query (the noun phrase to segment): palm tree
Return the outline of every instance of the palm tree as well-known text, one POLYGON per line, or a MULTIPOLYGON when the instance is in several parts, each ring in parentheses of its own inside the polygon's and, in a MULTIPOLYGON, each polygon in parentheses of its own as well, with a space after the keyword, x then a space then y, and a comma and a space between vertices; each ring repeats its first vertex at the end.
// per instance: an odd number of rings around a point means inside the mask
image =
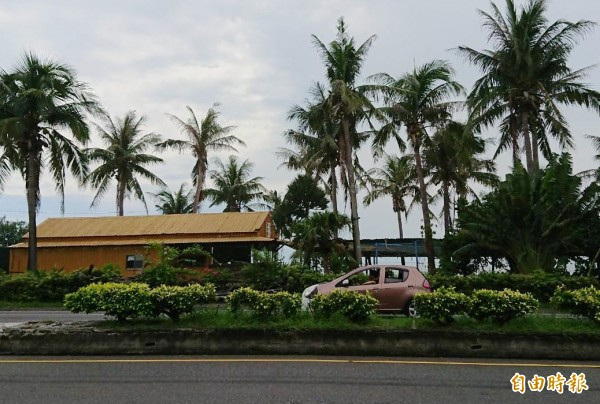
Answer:
POLYGON ((146 201, 137 177, 142 177, 157 185, 166 186, 163 181, 154 174, 146 169, 145 166, 164 162, 161 158, 143 153, 147 150, 154 148, 161 139, 159 135, 151 133, 147 134, 142 134, 142 127, 145 121, 145 117, 137 118, 135 111, 129 111, 125 116, 114 121, 107 113, 102 118, 104 126, 96 125, 100 136, 107 148, 94 148, 88 149, 90 161, 95 161, 101 164, 89 174, 88 179, 93 188, 98 190, 90 206, 95 207, 108 189, 113 178, 117 181, 116 206, 118 216, 124 216, 124 200, 131 195, 142 201, 147 211, 146 201))
MULTIPOLYGON (((283 134, 288 143, 295 145, 300 149, 297 153, 287 149, 281 149, 279 155, 286 159, 285 165, 292 169, 304 169, 307 175, 311 175, 316 179, 324 182, 329 192, 333 212, 338 213, 338 205, 337 201, 338 185, 336 169, 340 164, 339 133, 340 125, 334 118, 333 113, 327 100, 326 90, 320 83, 316 83, 310 91, 313 98, 305 108, 298 105, 293 106, 288 115, 288 119, 297 121, 299 125, 299 131, 288 131, 283 134), (322 176, 327 176, 326 180, 322 176)), ((342 184, 346 184, 346 181, 342 180, 342 184)))
POLYGON ((419 189, 415 182, 414 167, 412 156, 407 155, 402 157, 390 156, 386 156, 384 163, 383 168, 372 168, 367 173, 368 177, 367 182, 370 184, 371 188, 363 200, 364 204, 368 206, 376 200, 387 195, 391 197, 393 210, 397 216, 399 234, 399 238, 404 238, 402 219, 402 215, 407 216, 413 205, 413 203, 419 199, 419 189), (412 202, 407 204, 405 200, 407 197, 412 198, 412 202))
POLYGON ((186 107, 190 115, 186 122, 174 115, 169 115, 173 121, 188 138, 188 140, 181 140, 169 139, 159 144, 159 148, 174 148, 181 152, 186 151, 190 151, 196 160, 192 173, 193 182, 196 187, 193 204, 193 212, 197 213, 200 207, 200 203, 203 199, 203 191, 208 165, 208 153, 212 151, 221 151, 238 152, 233 145, 237 145, 245 146, 244 142, 235 136, 229 134, 236 128, 233 126, 222 127, 217 121, 220 114, 216 109, 220 104, 216 103, 208 111, 205 117, 199 122, 193 110, 188 106, 186 107))
POLYGON ((476 83, 468 98, 468 104, 478 129, 491 125, 500 120, 501 138, 496 155, 507 148, 512 147, 514 164, 518 160, 521 138, 524 145, 527 169, 531 171, 539 166, 538 148, 542 151, 546 159, 551 158, 548 134, 557 139, 562 148, 573 147, 571 134, 564 117, 559 109, 559 105, 582 105, 600 112, 600 93, 589 88, 582 82, 590 68, 585 68, 573 71, 567 65, 569 55, 580 38, 589 32, 593 26, 593 22, 582 20, 574 23, 560 19, 550 24, 546 16, 547 0, 531 0, 518 11, 513 0, 507 0, 505 17, 495 4, 491 3, 492 13, 479 11, 489 32, 489 38, 493 43, 493 49, 480 52, 465 46, 458 47, 458 51, 485 74, 476 83))
POLYGON ((192 190, 186 190, 185 184, 182 184, 177 192, 172 193, 168 188, 164 188, 159 192, 155 194, 150 194, 154 197, 158 203, 155 205, 156 209, 164 215, 173 214, 182 214, 193 213, 193 207, 192 190))
POLYGON ((26 187, 29 223, 28 262, 28 270, 37 270, 37 248, 36 218, 41 199, 40 192, 40 178, 44 167, 49 170, 56 184, 57 189, 61 197, 61 209, 64 209, 64 187, 66 170, 70 172, 82 183, 87 172, 84 152, 78 147, 77 143, 84 144, 89 140, 90 131, 84 114, 89 113, 95 114, 100 110, 100 106, 86 84, 77 80, 74 70, 70 67, 52 60, 43 60, 31 52, 25 54, 19 65, 11 72, 0 71, 0 179, 6 178, 9 171, 18 171, 24 178, 26 187), (73 140, 64 134, 71 132, 73 140))
POLYGON ((224 212, 239 212, 243 210, 252 211, 250 203, 261 199, 266 190, 261 183, 262 177, 250 177, 254 164, 247 159, 240 163, 236 157, 231 155, 225 165, 220 159, 215 159, 213 163, 217 165, 217 170, 210 170, 209 174, 214 184, 213 188, 205 189, 205 196, 212 200, 210 207, 220 204, 226 204, 224 212))
POLYGON ((428 138, 427 127, 432 126, 438 126, 450 119, 454 103, 448 102, 448 97, 461 94, 463 90, 462 86, 453 79, 453 70, 446 61, 435 60, 419 67, 415 67, 413 71, 404 75, 399 79, 395 79, 388 74, 382 73, 372 76, 372 80, 378 83, 380 91, 384 94, 384 98, 387 108, 382 109, 397 126, 402 125, 406 127, 409 142, 412 148, 415 162, 415 170, 419 186, 419 193, 422 208, 424 233, 428 263, 428 271, 432 274, 435 270, 435 257, 433 247, 433 236, 429 212, 429 207, 421 152, 421 148, 428 138))
POLYGON ((475 135, 468 125, 454 121, 450 121, 436 131, 424 149, 424 169, 430 183, 434 185, 440 185, 438 195, 443 201, 443 213, 445 234, 448 235, 452 228, 452 220, 450 212, 452 191, 456 191, 456 196, 460 199, 465 199, 468 194, 475 196, 476 194, 470 186, 468 181, 474 181, 480 184, 490 186, 497 184, 498 178, 495 174, 495 163, 491 160, 480 157, 486 150, 486 141, 475 135))
POLYGON ((326 68, 326 76, 329 81, 330 88, 327 100, 335 120, 339 123, 340 133, 339 139, 340 161, 346 176, 350 199, 353 240, 353 247, 356 261, 360 264, 361 260, 360 233, 354 159, 354 151, 358 146, 355 142, 357 124, 366 117, 365 110, 373 111, 374 107, 364 93, 355 86, 369 49, 376 37, 374 35, 370 37, 361 45, 357 47, 353 38, 348 35, 344 19, 340 18, 338 22, 338 30, 336 38, 327 47, 317 36, 312 35, 313 42, 321 56, 326 68))

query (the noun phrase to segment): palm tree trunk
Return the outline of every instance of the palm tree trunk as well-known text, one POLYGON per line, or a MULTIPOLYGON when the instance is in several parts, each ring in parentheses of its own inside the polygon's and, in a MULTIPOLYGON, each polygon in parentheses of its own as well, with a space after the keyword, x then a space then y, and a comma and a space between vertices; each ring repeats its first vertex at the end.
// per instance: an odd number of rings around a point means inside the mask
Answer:
POLYGON ((536 130, 531 131, 532 153, 533 167, 535 170, 539 169, 539 162, 538 141, 538 135, 536 130))
POLYGON ((198 213, 202 196, 203 185, 205 180, 205 170, 201 167, 200 166, 201 164, 199 163, 199 167, 197 175, 197 181, 195 194, 192 209, 193 213, 198 213))
POLYGON ((513 111, 509 118, 509 130, 511 138, 512 150, 513 165, 515 168, 519 159, 518 133, 516 118, 513 111))
POLYGON ((443 199, 444 225, 445 236, 446 234, 447 236, 452 228, 452 222, 450 209, 450 205, 451 201, 450 202, 449 184, 445 180, 442 185, 443 199))
MULTIPOLYGON (((400 240, 402 240, 404 238, 402 221, 402 212, 399 210, 401 209, 396 209, 397 221, 398 222, 399 236, 400 240)), ((403 256, 401 256, 401 264, 404 265, 405 265, 405 257, 403 256)))
POLYGON ((359 220, 357 204, 357 196, 355 179, 352 148, 349 119, 345 118, 342 121, 342 129, 345 140, 346 156, 345 154, 346 163, 346 167, 348 178, 348 184, 350 196, 351 216, 353 239, 353 244, 355 259, 360 266, 362 261, 362 256, 360 240, 359 220))
POLYGON ((33 271, 37 270, 37 228, 36 222, 37 206, 39 187, 39 177, 40 169, 35 151, 30 151, 29 154, 27 164, 27 179, 26 184, 28 211, 28 217, 29 221, 28 226, 29 235, 28 242, 28 263, 27 267, 29 271, 33 271))
POLYGON ((119 181, 117 187, 117 215, 120 216, 124 216, 124 204, 126 185, 125 180, 120 177, 122 176, 119 176, 119 181))
POLYGON ((525 146, 526 160, 526 164, 528 173, 533 173, 533 165, 532 146, 531 141, 528 124, 526 115, 523 112, 522 117, 522 122, 521 122, 524 140, 525 146))
POLYGON ((433 237, 429 213, 427 194, 422 165, 419 140, 416 133, 411 133, 411 139, 413 143, 416 173, 418 178, 420 193, 423 218, 426 253, 428 260, 428 273, 432 275, 435 271, 435 256, 433 246, 433 237))
MULTIPOLYGON (((337 182, 335 166, 332 165, 330 172, 330 179, 331 183, 330 188, 330 196, 332 207, 333 212, 337 218, 338 213, 337 194, 337 182)), ((334 230, 334 236, 337 240, 338 236, 338 230, 336 227, 334 230)))

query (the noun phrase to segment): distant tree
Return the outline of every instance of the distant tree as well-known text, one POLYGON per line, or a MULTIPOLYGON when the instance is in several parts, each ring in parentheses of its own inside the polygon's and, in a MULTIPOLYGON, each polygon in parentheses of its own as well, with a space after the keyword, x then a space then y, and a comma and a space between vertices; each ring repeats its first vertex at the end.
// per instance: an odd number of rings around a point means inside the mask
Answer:
POLYGON ((486 141, 474 133, 468 125, 454 121, 450 121, 436 130, 432 137, 426 142, 424 150, 424 169, 430 183, 440 188, 436 197, 441 197, 443 202, 443 214, 445 235, 449 234, 453 227, 451 213, 452 195, 464 200, 468 195, 477 196, 469 184, 475 182, 482 185, 489 186, 496 185, 499 180, 495 173, 495 164, 492 160, 484 158, 483 155, 486 151, 486 141))
POLYGON ((0 185, 7 177, 9 171, 15 171, 23 176, 27 197, 29 237, 27 270, 37 270, 37 211, 41 203, 40 180, 44 168, 48 169, 54 180, 56 188, 61 197, 61 209, 64 209, 64 188, 67 170, 82 183, 87 172, 85 154, 77 145, 88 142, 90 134, 85 113, 96 114, 101 108, 86 84, 77 80, 75 72, 71 67, 52 60, 43 60, 33 53, 26 53, 20 63, 11 72, 0 70, 0 185), (69 132, 72 136, 73 140, 66 136, 69 132))
POLYGON ((182 184, 177 192, 172 193, 168 188, 164 188, 159 192, 155 194, 151 194, 158 203, 154 206, 158 211, 165 215, 170 214, 182 214, 193 213, 193 199, 192 190, 185 190, 185 184, 182 184))
POLYGON ((299 175, 288 185, 286 194, 279 204, 273 210, 273 220, 279 231, 285 237, 292 237, 292 232, 293 224, 298 221, 309 217, 311 210, 323 210, 327 208, 327 198, 326 194, 318 185, 314 179, 307 175, 299 175))
POLYGON ((230 134, 235 128, 235 126, 229 126, 223 127, 218 122, 219 112, 215 109, 220 105, 216 103, 208 111, 205 117, 200 122, 191 107, 186 107, 190 115, 186 122, 174 115, 169 115, 173 121, 188 138, 188 140, 181 140, 169 139, 159 144, 158 147, 163 149, 168 148, 174 148, 182 152, 186 151, 191 153, 195 159, 195 164, 192 173, 193 182, 196 188, 193 201, 192 212, 195 213, 199 211, 201 201, 204 199, 203 191, 208 167, 208 152, 219 151, 237 152, 234 145, 246 146, 244 142, 235 136, 230 134))
POLYGON ((212 201, 210 206, 214 206, 220 204, 225 204, 224 212, 239 212, 243 210, 252 211, 252 202, 259 202, 266 190, 261 183, 263 177, 251 177, 251 172, 254 166, 249 160, 239 161, 235 156, 231 155, 225 164, 219 159, 214 159, 217 169, 208 171, 214 186, 205 190, 205 195, 212 201))
POLYGON ((305 264, 309 265, 319 256, 322 260, 324 273, 330 272, 332 254, 345 255, 345 246, 336 235, 339 231, 350 227, 351 223, 348 217, 328 211, 312 213, 309 217, 295 223, 293 227, 294 237, 292 241, 293 245, 297 250, 295 256, 301 256, 305 264))
POLYGON ((407 216, 414 203, 419 201, 419 190, 414 173, 414 165, 411 155, 401 157, 391 156, 387 155, 382 168, 373 168, 367 172, 370 189, 363 201, 367 206, 383 196, 391 197, 393 210, 396 214, 400 239, 405 237, 402 224, 402 215, 407 216), (407 204, 405 198, 410 198, 411 202, 407 204))
POLYGON ((27 224, 22 221, 8 221, 5 216, 0 219, 0 247, 5 247, 16 244, 22 241, 22 237, 27 233, 27 224))
POLYGON ((116 200, 117 216, 124 216, 124 200, 132 195, 142 201, 147 211, 147 205, 138 177, 142 177, 157 185, 166 186, 160 178, 148 170, 145 166, 164 162, 161 158, 143 152, 149 149, 153 149, 161 139, 159 135, 153 133, 143 134, 142 129, 145 119, 144 117, 137 118, 135 111, 129 111, 124 117, 113 121, 109 115, 104 115, 103 120, 104 127, 95 125, 106 148, 92 148, 88 150, 90 161, 101 164, 89 174, 88 181, 97 192, 90 206, 96 206, 108 189, 112 180, 116 179, 117 187, 116 200))

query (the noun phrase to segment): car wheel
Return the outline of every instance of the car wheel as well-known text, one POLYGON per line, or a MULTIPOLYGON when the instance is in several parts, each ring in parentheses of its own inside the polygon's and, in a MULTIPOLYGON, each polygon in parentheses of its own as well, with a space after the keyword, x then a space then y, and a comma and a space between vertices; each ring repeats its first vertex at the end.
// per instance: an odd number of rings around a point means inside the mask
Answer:
POLYGON ((415 318, 418 317, 418 313, 417 313, 415 305, 414 300, 411 299, 408 303, 405 310, 405 314, 409 317, 415 318))

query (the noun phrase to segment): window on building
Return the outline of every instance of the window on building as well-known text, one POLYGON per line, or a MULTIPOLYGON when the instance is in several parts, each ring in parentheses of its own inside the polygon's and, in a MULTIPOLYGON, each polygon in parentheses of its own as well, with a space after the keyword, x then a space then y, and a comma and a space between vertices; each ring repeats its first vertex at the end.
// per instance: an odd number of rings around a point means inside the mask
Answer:
POLYGON ((126 269, 131 270, 139 270, 143 269, 143 256, 139 254, 134 254, 136 255, 127 255, 126 258, 126 269))

